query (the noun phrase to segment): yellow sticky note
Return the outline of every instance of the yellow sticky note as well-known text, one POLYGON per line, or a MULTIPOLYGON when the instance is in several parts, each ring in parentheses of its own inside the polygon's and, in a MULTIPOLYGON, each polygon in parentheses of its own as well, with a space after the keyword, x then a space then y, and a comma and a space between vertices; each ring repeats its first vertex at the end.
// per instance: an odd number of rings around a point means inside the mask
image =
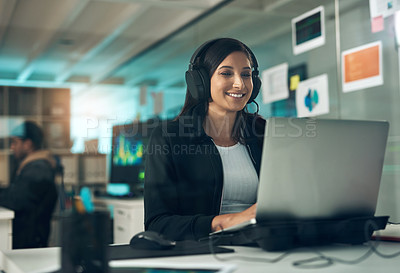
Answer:
POLYGON ((298 75, 294 75, 290 77, 290 90, 292 91, 296 90, 298 85, 300 81, 300 76, 298 75))

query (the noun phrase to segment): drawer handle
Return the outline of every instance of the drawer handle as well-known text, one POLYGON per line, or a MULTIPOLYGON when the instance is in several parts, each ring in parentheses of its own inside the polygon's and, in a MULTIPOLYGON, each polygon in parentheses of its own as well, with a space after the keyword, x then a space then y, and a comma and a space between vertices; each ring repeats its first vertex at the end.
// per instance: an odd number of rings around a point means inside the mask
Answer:
POLYGON ((124 231, 124 228, 119 226, 116 228, 120 231, 124 231))

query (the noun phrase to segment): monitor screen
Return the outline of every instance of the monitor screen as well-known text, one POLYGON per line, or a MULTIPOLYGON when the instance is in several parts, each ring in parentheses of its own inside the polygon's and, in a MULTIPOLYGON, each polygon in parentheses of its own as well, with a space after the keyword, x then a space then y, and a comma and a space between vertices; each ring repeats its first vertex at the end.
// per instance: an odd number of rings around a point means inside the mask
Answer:
POLYGON ((296 45, 298 45, 311 40, 317 37, 321 37, 321 12, 318 12, 314 14, 295 23, 296 35, 296 45))
POLYGON ((150 137, 151 130, 155 125, 154 123, 142 122, 130 123, 132 124, 117 125, 113 126, 112 137, 111 172, 110 183, 123 183, 129 185, 131 195, 137 195, 142 193, 144 184, 145 156, 145 148, 150 137))
POLYGON ((293 53, 296 55, 307 51, 325 44, 325 30, 324 7, 320 6, 297 17, 292 19, 292 39, 293 53))

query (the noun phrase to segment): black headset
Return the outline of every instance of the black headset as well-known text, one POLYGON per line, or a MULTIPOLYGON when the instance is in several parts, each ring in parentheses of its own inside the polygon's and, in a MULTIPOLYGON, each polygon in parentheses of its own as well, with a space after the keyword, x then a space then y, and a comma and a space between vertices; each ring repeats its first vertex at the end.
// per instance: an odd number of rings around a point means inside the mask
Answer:
MULTIPOLYGON (((185 74, 185 77, 188 89, 193 98, 199 101, 204 101, 208 100, 211 96, 210 89, 210 78, 208 73, 205 69, 198 64, 198 60, 206 50, 210 48, 213 44, 221 39, 221 38, 208 41, 204 43, 195 51, 190 60, 189 67, 185 74)), ((255 56, 251 50, 244 44, 243 45, 250 55, 253 65, 252 78, 253 84, 253 88, 251 96, 247 103, 252 103, 257 96, 260 90, 261 85, 261 81, 259 77, 258 64, 255 56)))

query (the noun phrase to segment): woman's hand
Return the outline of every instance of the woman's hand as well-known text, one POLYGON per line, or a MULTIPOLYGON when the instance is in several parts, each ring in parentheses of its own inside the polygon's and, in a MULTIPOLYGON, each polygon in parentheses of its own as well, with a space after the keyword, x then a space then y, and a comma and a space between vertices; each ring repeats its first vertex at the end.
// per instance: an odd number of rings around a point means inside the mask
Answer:
POLYGON ((256 217, 256 204, 255 204, 250 207, 242 212, 238 213, 219 215, 213 218, 212 223, 212 232, 228 228, 229 227, 236 225, 249 220, 256 217))

